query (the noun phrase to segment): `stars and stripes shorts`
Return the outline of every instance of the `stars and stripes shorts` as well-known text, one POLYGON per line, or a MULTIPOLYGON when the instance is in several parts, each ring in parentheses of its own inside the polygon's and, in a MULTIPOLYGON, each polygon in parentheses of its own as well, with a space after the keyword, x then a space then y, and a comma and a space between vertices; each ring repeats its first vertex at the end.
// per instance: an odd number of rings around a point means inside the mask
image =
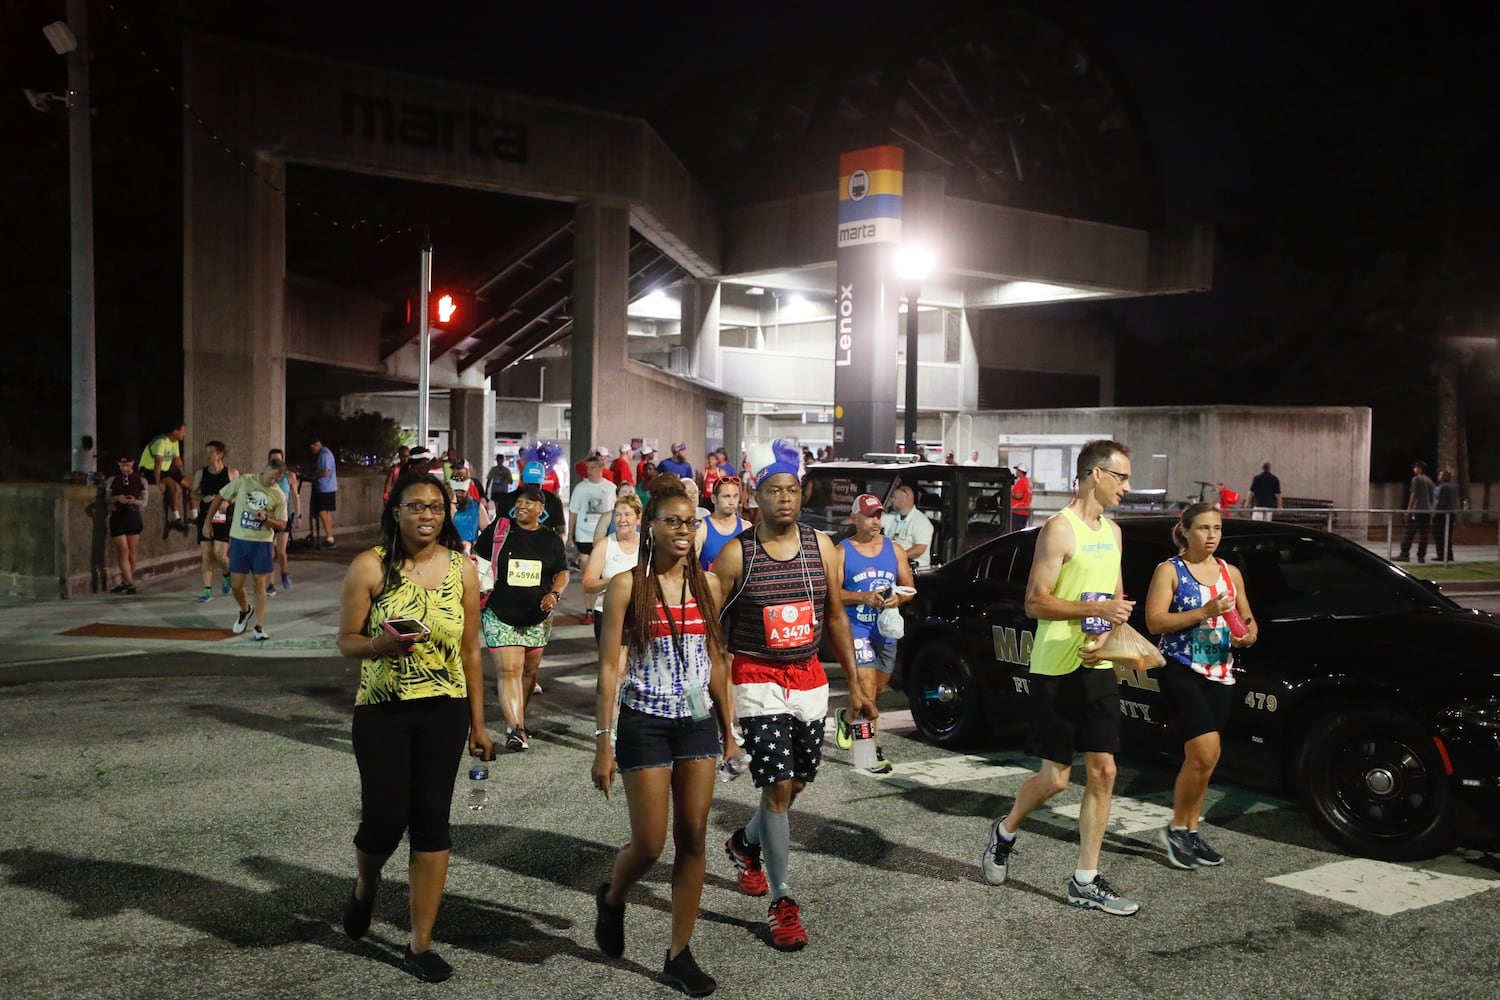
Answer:
POLYGON ((743 748, 751 755, 750 772, 756 788, 763 788, 781 781, 793 779, 809 783, 813 781, 821 763, 825 726, 825 720, 801 721, 788 714, 742 716, 738 720, 741 731, 743 748))

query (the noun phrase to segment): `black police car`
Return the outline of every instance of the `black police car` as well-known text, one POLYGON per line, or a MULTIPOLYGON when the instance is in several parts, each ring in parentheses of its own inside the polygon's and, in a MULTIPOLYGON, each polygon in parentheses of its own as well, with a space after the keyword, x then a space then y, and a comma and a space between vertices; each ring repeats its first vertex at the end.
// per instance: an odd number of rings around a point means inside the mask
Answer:
MULTIPOLYGON (((1240 567, 1260 630, 1257 645, 1236 655, 1236 707, 1224 736, 1220 773, 1246 782, 1284 787, 1297 794, 1315 823, 1331 840, 1352 853, 1392 860, 1428 857, 1452 847, 1458 832, 1490 842, 1500 830, 1500 618, 1459 607, 1436 589, 1352 542, 1314 528, 1227 519, 1218 555, 1240 567)), ((918 595, 907 607, 907 637, 899 646, 900 666, 914 719, 922 737, 941 746, 959 746, 1005 724, 1025 722, 1028 664, 1036 623, 1024 613, 1024 595, 1038 528, 993 539, 939 568, 917 574, 918 595)), ((1120 671, 1125 752, 1152 753, 1181 751, 1169 727, 1169 710, 1151 674, 1120 671)), ((1169 538, 1173 517, 1121 518, 1126 595, 1137 601, 1133 625, 1145 635, 1144 601, 1154 566, 1177 553, 1169 538)))

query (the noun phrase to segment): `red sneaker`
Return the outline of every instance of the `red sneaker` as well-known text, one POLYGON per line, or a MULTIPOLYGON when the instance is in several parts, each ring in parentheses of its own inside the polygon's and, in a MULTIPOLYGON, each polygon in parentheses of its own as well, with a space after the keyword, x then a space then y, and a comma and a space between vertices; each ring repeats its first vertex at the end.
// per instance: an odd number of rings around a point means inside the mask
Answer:
POLYGON ((762 864, 760 846, 746 843, 743 835, 744 831, 740 828, 734 831, 725 846, 727 855, 736 868, 738 885, 747 895, 758 897, 768 895, 769 888, 762 864))
POLYGON ((770 906, 768 914, 768 923, 771 945, 779 951, 795 951, 807 946, 808 936, 800 920, 799 907, 791 897, 781 897, 770 906))

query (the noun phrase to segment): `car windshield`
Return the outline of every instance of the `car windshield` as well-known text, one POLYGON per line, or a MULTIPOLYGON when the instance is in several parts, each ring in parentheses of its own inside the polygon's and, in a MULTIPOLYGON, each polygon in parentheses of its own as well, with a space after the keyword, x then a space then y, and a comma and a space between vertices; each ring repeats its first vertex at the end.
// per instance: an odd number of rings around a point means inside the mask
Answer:
POLYGON ((1362 547, 1336 537, 1309 534, 1255 535, 1225 538, 1221 551, 1224 558, 1240 567, 1251 604, 1257 615, 1273 620, 1331 616, 1367 616, 1409 611, 1419 608, 1450 609, 1457 606, 1426 585, 1380 559, 1362 547))

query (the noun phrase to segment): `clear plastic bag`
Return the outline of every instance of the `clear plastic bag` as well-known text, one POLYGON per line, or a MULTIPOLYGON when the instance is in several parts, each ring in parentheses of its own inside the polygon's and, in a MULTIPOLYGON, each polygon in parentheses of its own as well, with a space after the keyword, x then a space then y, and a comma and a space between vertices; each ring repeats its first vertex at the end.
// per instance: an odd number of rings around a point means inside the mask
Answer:
POLYGON ((1165 661, 1160 651, 1128 623, 1121 623, 1102 635, 1096 643, 1085 643, 1084 650, 1097 651, 1102 659, 1107 659, 1119 668, 1135 670, 1148 670, 1164 665, 1165 661))

